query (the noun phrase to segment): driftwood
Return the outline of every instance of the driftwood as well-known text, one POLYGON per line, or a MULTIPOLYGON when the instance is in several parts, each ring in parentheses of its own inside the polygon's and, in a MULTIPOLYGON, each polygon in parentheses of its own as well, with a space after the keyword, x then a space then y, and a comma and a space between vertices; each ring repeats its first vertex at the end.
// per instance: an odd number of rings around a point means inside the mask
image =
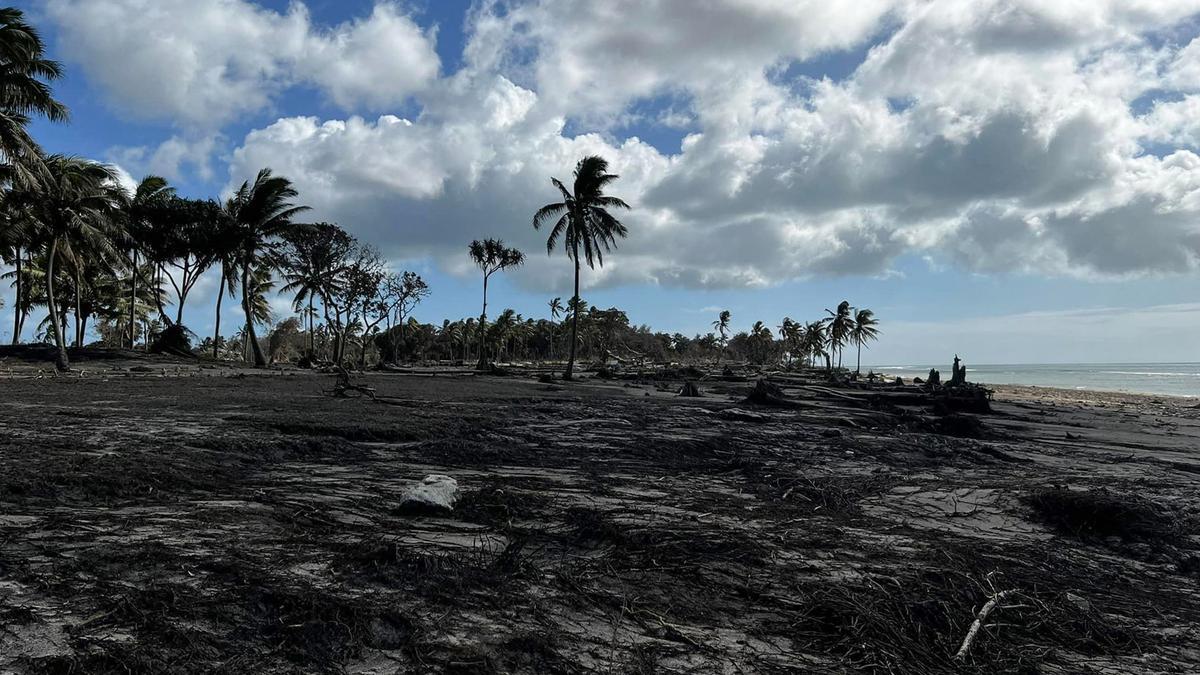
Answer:
POLYGON ((350 373, 342 365, 338 365, 333 367, 337 378, 334 386, 331 395, 337 398, 350 398, 352 393, 366 396, 373 400, 376 400, 375 389, 361 385, 356 385, 351 382, 350 373))
POLYGON ((995 592, 979 611, 963 640, 959 649, 953 657, 956 661, 964 660, 990 614, 999 607, 1002 601, 1017 591, 1011 590, 995 592))

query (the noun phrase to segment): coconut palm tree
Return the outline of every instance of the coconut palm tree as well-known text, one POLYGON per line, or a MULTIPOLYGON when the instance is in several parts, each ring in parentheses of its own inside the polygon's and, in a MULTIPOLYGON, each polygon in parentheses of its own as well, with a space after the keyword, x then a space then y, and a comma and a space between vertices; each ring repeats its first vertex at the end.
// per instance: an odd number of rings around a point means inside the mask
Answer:
POLYGON ((294 293, 293 308, 298 312, 306 313, 308 320, 308 354, 310 361, 315 353, 314 332, 315 309, 313 300, 321 299, 323 303, 327 293, 332 292, 346 269, 346 261, 342 251, 349 247, 350 237, 337 226, 325 222, 298 226, 285 236, 288 246, 283 259, 283 276, 286 283, 280 290, 284 293, 294 293))
POLYGON ((869 309, 858 309, 854 316, 853 323, 850 333, 849 338, 857 347, 857 353, 856 374, 861 374, 861 351, 865 343, 879 339, 879 331, 877 327, 879 323, 874 317, 873 311, 869 309))
POLYGON ((785 317, 778 328, 780 337, 784 344, 788 354, 788 363, 789 367, 793 364, 796 357, 800 351, 800 347, 802 334, 802 329, 800 325, 789 317, 785 317))
POLYGON ((166 202, 175 196, 175 191, 164 178, 149 174, 141 180, 128 198, 122 205, 125 215, 130 261, 130 280, 128 309, 131 313, 128 323, 129 329, 129 344, 132 349, 136 331, 136 318, 132 313, 137 309, 138 279, 142 271, 139 261, 139 254, 146 245, 155 229, 152 219, 163 212, 162 208, 166 202))
POLYGON ((843 350, 849 339, 854 322, 852 315, 853 310, 848 301, 842 301, 837 307, 836 311, 826 309, 828 316, 824 319, 828 327, 826 334, 831 356, 836 355, 837 367, 841 368, 843 350))
POLYGON ((270 326, 275 320, 268 297, 275 287, 275 283, 272 277, 272 263, 261 259, 244 279, 242 289, 245 306, 249 307, 248 317, 250 321, 242 330, 243 346, 242 356, 243 360, 255 359, 256 363, 259 355, 254 353, 255 334, 254 329, 255 323, 270 326))
POLYGON ((489 279, 494 273, 523 264, 525 255, 515 248, 506 247, 502 241, 497 239, 474 240, 469 246, 469 254, 472 260, 483 273, 483 308, 479 322, 479 339, 480 351, 478 369, 487 368, 487 338, 486 331, 487 309, 487 295, 489 279))
POLYGON ((561 297, 554 297, 548 304, 550 311, 551 321, 550 332, 548 341, 550 354, 550 360, 554 361, 555 326, 557 321, 562 314, 564 310, 561 299, 561 297))
POLYGON ((718 331, 719 339, 718 337, 719 350, 717 355, 716 364, 719 365, 721 357, 727 345, 731 319, 731 313, 727 310, 722 310, 719 315, 717 320, 712 323, 713 328, 718 331))
MULTIPOLYGON (((551 254, 559 238, 563 239, 567 255, 574 262, 574 297, 578 300, 580 293, 580 249, 589 268, 594 269, 597 264, 603 267, 603 253, 615 247, 617 238, 625 238, 628 233, 627 227, 610 213, 610 209, 630 209, 622 199, 604 194, 605 188, 620 176, 608 173, 608 161, 598 156, 587 156, 580 160, 574 171, 573 190, 568 190, 560 180, 552 177, 551 182, 560 192, 563 201, 545 205, 532 217, 535 230, 553 221, 547 241, 547 253, 551 254)), ((579 313, 572 312, 572 334, 569 357, 564 379, 569 380, 572 376, 577 346, 579 313)))
MULTIPOLYGON (((232 217, 238 245, 235 257, 240 270, 243 311, 245 315, 247 337, 256 367, 266 367, 267 361, 257 338, 252 302, 251 275, 261 269, 270 269, 276 261, 268 253, 270 244, 293 228, 295 216, 308 210, 307 206, 298 206, 291 201, 298 197, 298 193, 288 178, 273 175, 271 169, 262 169, 252 183, 244 181, 227 204, 226 210, 232 217)), ((263 283, 256 282, 257 286, 262 287, 263 283)))
POLYGON ((58 318, 60 314, 55 284, 60 263, 74 264, 78 273, 81 261, 90 256, 99 256, 111 261, 117 254, 112 243, 119 238, 117 223, 113 217, 120 201, 114 169, 104 164, 62 155, 53 155, 42 159, 45 170, 36 192, 25 194, 21 201, 28 204, 44 235, 46 243, 46 294, 53 336, 57 349, 56 366, 61 370, 70 369, 64 332, 58 318))
POLYGON ((234 298, 238 292, 240 272, 237 257, 240 247, 238 239, 238 228, 235 218, 237 204, 231 199, 223 203, 210 243, 220 274, 217 292, 213 340, 212 345, 212 359, 219 359, 222 342, 220 334, 222 304, 225 296, 234 298))
POLYGON ((38 146, 25 129, 31 116, 37 115, 54 122, 66 121, 69 116, 67 108, 55 99, 47 83, 61 78, 64 71, 59 63, 45 58, 45 45, 37 30, 26 22, 22 11, 12 7, 0 8, 0 111, 0 156, 0 180, 26 183, 42 170, 38 146))
POLYGON ((14 311, 12 345, 19 344, 24 322, 28 312, 30 293, 28 276, 34 249, 37 245, 39 236, 35 222, 29 217, 28 208, 18 206, 18 199, 14 199, 11 192, 4 192, 0 198, 0 260, 13 267, 12 272, 6 273, 3 278, 12 278, 14 291, 14 311))
POLYGON ((808 359, 810 366, 815 367, 816 359, 826 356, 826 325, 824 321, 814 321, 806 324, 803 328, 801 340, 802 350, 808 359))

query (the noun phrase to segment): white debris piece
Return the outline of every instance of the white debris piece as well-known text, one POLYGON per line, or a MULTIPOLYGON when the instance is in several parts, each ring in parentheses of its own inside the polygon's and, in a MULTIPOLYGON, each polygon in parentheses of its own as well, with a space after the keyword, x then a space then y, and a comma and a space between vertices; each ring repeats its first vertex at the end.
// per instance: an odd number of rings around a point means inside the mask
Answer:
POLYGON ((459 496, 459 489, 457 481, 453 478, 445 475, 436 474, 427 476, 419 483, 407 488, 401 496, 401 507, 430 507, 451 510, 459 496))

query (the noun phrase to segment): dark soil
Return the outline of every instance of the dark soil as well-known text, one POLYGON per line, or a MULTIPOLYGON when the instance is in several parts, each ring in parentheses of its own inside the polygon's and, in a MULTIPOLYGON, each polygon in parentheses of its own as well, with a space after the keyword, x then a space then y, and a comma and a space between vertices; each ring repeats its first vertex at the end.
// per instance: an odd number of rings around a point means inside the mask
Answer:
POLYGON ((677 397, 682 384, 704 373, 548 385, 516 370, 504 378, 435 372, 354 376, 380 399, 330 397, 335 378, 294 372, 173 370, 177 362, 135 355, 93 367, 81 377, 0 379, 0 673, 950 673, 1195 672, 1200 669, 1200 537, 1195 526, 1200 490, 1200 410, 1179 405, 1094 408, 994 402, 992 415, 941 414, 917 395, 830 390, 797 376, 779 377, 759 388, 770 400, 743 403, 754 383, 704 378, 702 398, 677 397), (463 492, 452 514, 414 513, 399 508, 404 487, 432 473, 454 476, 463 492), (980 606, 999 591, 1012 591, 961 662, 953 658, 980 606))

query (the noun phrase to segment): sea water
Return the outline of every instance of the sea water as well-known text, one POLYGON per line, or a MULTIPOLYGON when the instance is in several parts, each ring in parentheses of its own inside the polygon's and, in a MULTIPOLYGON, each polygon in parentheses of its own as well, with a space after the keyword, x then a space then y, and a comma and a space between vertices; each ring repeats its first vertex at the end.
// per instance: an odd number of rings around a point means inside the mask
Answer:
MULTIPOLYGON (((1003 384, 1041 386, 1071 389, 1108 391, 1195 397, 1200 395, 1200 363, 1130 363, 1108 364, 1011 364, 1007 365, 967 363, 969 381, 984 384, 1003 384)), ((916 377, 926 378, 931 366, 939 369, 943 382, 950 379, 951 363, 940 365, 888 365, 871 367, 876 372, 902 377, 907 380, 916 377)))

